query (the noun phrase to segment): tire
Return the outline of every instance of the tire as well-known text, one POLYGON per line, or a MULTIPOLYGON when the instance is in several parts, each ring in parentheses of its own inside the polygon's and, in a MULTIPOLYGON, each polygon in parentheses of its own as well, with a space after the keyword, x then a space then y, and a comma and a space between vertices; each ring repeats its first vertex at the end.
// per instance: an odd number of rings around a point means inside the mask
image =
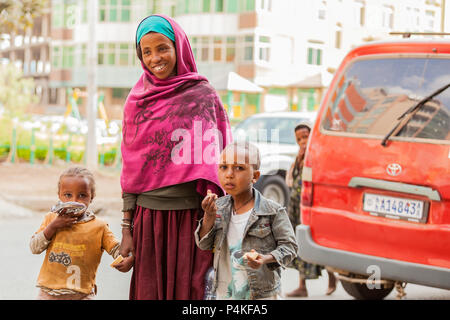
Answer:
POLYGON ((392 291, 394 287, 389 287, 385 288, 383 287, 379 289, 369 289, 366 284, 358 283, 354 283, 343 280, 340 280, 342 286, 347 293, 356 299, 361 300, 382 300, 392 291))
POLYGON ((255 185, 255 188, 261 192, 263 196, 276 202, 286 207, 287 207, 289 199, 289 189, 286 184, 284 178, 278 175, 267 175, 260 178, 255 185))

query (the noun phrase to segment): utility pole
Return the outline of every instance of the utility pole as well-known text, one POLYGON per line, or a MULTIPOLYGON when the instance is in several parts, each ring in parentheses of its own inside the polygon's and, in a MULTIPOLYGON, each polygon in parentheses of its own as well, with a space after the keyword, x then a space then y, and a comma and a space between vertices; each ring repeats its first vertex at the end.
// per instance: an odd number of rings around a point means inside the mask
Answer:
POLYGON ((98 166, 98 155, 96 139, 96 129, 97 107, 97 53, 96 32, 96 28, 98 13, 98 0, 87 1, 88 5, 88 29, 87 58, 87 92, 88 96, 87 103, 87 114, 88 130, 87 135, 86 158, 87 167, 91 170, 96 170, 98 166))

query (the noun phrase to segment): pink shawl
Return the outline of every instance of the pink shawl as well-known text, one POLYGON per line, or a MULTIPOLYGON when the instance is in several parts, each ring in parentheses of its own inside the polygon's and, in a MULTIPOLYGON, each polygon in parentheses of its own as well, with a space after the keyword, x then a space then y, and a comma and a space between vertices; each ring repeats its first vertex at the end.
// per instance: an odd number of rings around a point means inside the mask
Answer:
POLYGON ((123 125, 121 186, 124 193, 140 193, 176 184, 197 180, 197 191, 205 196, 207 187, 216 192, 223 193, 218 181, 217 166, 220 151, 231 139, 229 119, 216 92, 205 77, 198 74, 192 51, 187 36, 178 24, 168 16, 159 15, 169 21, 175 33, 175 43, 177 58, 177 75, 161 80, 157 78, 141 63, 144 72, 128 95, 124 109, 123 125))

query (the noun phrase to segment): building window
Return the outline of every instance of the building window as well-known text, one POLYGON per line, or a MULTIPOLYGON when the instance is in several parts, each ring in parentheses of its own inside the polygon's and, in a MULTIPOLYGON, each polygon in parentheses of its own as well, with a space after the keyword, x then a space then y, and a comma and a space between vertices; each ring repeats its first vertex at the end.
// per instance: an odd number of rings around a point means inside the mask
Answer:
POLYGON ((215 0, 215 12, 219 12, 220 13, 224 11, 224 0, 215 0))
POLYGON ((271 11, 272 9, 272 0, 260 0, 260 9, 263 11, 271 11))
POLYGON ((365 22, 365 2, 361 0, 355 0, 353 8, 353 12, 354 20, 355 25, 363 26, 365 22))
POLYGON ((223 47, 222 49, 223 43, 223 39, 220 37, 214 37, 214 53, 213 58, 215 62, 218 62, 222 61, 222 55, 223 47))
POLYGON ((243 11, 246 12, 250 12, 255 11, 255 0, 243 0, 239 1, 244 5, 244 7, 243 11))
POLYGON ((238 1, 239 0, 227 0, 227 13, 237 13, 239 12, 238 1))
POLYGON ((236 53, 236 38, 234 37, 227 37, 226 42, 226 62, 233 62, 235 61, 236 53))
POLYGON ((53 28, 70 28, 74 26, 76 21, 76 10, 77 6, 73 3, 68 3, 62 0, 53 0, 52 3, 52 11, 51 15, 52 25, 53 28))
POLYGON ((126 66, 134 66, 136 62, 135 55, 134 45, 129 43, 98 43, 98 65, 108 65, 115 66, 113 65, 126 66))
POLYGON ((254 59, 254 54, 253 56, 254 48, 254 37, 252 36, 245 36, 244 39, 244 61, 253 61, 254 59))
POLYGON ((100 0, 99 5, 99 22, 131 22, 131 0, 100 0))
POLYGON ((204 62, 208 62, 209 58, 209 38, 207 37, 201 37, 200 40, 200 60, 204 62))
POLYGON ((205 13, 209 13, 211 10, 211 0, 203 0, 202 7, 202 12, 205 13))
POLYGON ((342 32, 341 30, 337 30, 336 32, 335 47, 335 48, 340 49, 341 49, 342 36, 342 32))
POLYGON ((131 65, 129 57, 129 44, 120 44, 119 47, 119 65, 124 66, 131 65))
POLYGON ((382 10, 382 27, 392 29, 393 27, 393 10, 392 8, 388 6, 384 6, 382 10))
POLYGON ((87 64, 87 45, 85 44, 81 44, 83 45, 79 46, 80 54, 79 52, 80 62, 80 66, 86 66, 87 64))
POLYGON ((425 27, 430 30, 428 31, 432 31, 434 30, 435 22, 435 12, 430 10, 426 10, 425 15, 426 22, 426 26, 425 27))
POLYGON ((52 27, 55 28, 60 28, 64 27, 64 3, 60 1, 54 1, 52 4, 52 12, 51 16, 52 20, 52 27))
POLYGON ((270 60, 270 37, 266 36, 260 36, 258 46, 259 44, 259 60, 269 62, 270 60))
POLYGON ((53 68, 58 69, 62 67, 62 51, 61 47, 58 47, 56 46, 52 48, 52 58, 51 56, 52 66, 53 68))
POLYGON ((313 65, 321 65, 322 63, 322 51, 321 49, 313 48, 308 48, 307 57, 307 63, 313 65))
POLYGON ((62 67, 65 68, 73 68, 74 66, 74 47, 72 46, 64 46, 62 52, 63 57, 62 58, 62 67))
POLYGON ((325 20, 326 18, 327 7, 326 6, 326 1, 321 1, 319 5, 318 12, 318 19, 321 20, 325 20))

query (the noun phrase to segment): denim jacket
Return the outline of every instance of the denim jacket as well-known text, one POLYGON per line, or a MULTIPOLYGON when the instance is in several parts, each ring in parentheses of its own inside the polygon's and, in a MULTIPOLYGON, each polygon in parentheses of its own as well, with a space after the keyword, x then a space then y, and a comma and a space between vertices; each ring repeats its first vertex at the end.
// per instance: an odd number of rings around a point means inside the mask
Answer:
MULTIPOLYGON (((279 204, 262 196, 260 192, 253 188, 255 198, 254 207, 252 210, 245 229, 242 244, 242 252, 248 252, 253 249, 262 254, 272 254, 276 261, 262 266, 258 269, 247 269, 248 278, 250 290, 250 299, 257 299, 273 296, 280 292, 281 288, 280 278, 281 274, 280 266, 285 268, 296 257, 297 247, 294 231, 290 222, 285 208, 279 204)), ((221 254, 230 254, 224 251, 226 238, 232 210, 232 199, 229 194, 216 200, 217 212, 215 223, 212 229, 200 240, 199 233, 203 219, 199 221, 199 224, 195 232, 195 240, 198 247, 203 250, 213 250, 214 254, 214 289, 217 289, 218 281, 217 269, 221 254)))

